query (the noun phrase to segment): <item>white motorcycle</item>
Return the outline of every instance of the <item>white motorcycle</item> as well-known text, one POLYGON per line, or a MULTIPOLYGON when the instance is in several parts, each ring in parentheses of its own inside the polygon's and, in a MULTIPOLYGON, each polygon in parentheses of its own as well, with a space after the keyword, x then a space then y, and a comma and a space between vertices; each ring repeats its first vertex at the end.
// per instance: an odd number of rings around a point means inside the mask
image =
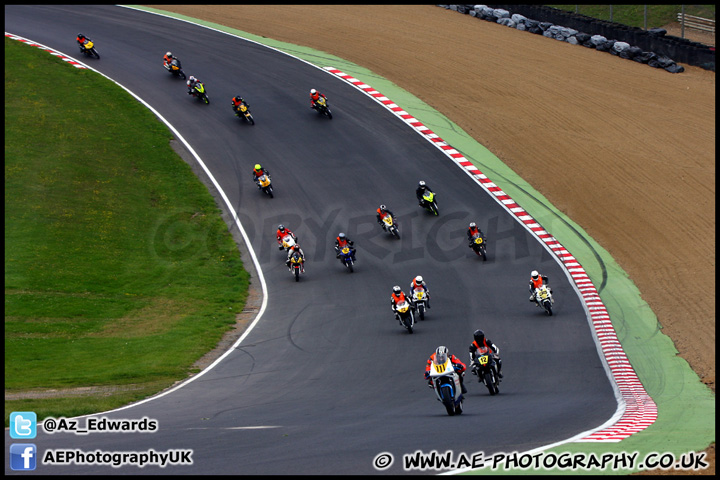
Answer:
POLYGON ((423 288, 417 288, 413 290, 413 302, 420 318, 420 320, 424 320, 425 316, 425 312, 427 308, 427 294, 423 288))
POLYGON ((282 249, 284 248, 286 252, 290 250, 295 244, 296 246, 296 241, 294 237, 288 234, 284 235, 281 240, 281 245, 279 245, 278 249, 282 249))
POLYGON ((553 316, 552 308, 554 301, 550 288, 543 284, 540 288, 536 288, 534 294, 534 299, 537 306, 543 308, 548 316, 553 316))
POLYGON ((453 365, 449 358, 440 366, 433 361, 430 372, 430 377, 433 383, 432 385, 437 398, 445 407, 448 415, 452 416, 463 412, 463 396, 459 376, 455 370, 453 365))

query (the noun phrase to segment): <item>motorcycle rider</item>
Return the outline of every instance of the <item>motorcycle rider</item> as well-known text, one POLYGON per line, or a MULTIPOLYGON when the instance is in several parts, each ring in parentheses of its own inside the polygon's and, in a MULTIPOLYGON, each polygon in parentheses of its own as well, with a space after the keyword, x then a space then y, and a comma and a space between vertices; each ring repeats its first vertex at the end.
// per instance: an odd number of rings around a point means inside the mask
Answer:
POLYGON ((469 246, 473 246, 473 240, 472 240, 474 235, 479 234, 481 238, 485 239, 485 236, 483 232, 478 228, 475 222, 471 222, 469 225, 467 232, 468 242, 469 240, 469 246))
POLYGON ((423 195, 427 192, 425 191, 435 193, 426 185, 425 181, 420 180, 422 181, 419 181, 418 186, 416 190, 416 195, 420 206, 424 206, 424 202, 423 195))
POLYGON ((86 50, 85 46, 86 42, 91 41, 91 40, 81 33, 78 33, 76 40, 78 42, 81 52, 83 52, 86 50))
MULTIPOLYGON (((469 348, 469 352, 471 364, 472 366, 476 353, 482 354, 490 352, 496 364, 496 372, 499 379, 504 378, 501 372, 502 362, 499 356, 499 349, 490 339, 486 338, 484 332, 478 328, 473 335, 474 339, 469 348)), ((476 371, 474 367, 472 371, 476 371)))
MULTIPOLYGON (((548 282, 548 277, 544 275, 540 275, 536 269, 531 272, 531 278, 529 284, 529 289, 531 294, 529 299, 530 303, 535 301, 535 290, 541 287, 544 283, 547 284, 548 282)), ((549 292, 551 292, 551 288, 548 286, 547 288, 549 292)))
POLYGON ((415 288, 422 288, 425 293, 425 297, 427 308, 431 308, 429 301, 429 291, 424 280, 422 276, 418 275, 412 281, 410 285, 410 293, 414 292, 415 288))
POLYGON ((255 164, 253 171, 253 180, 256 184, 259 189, 262 188, 259 182, 259 178, 264 175, 267 175, 268 178, 271 179, 271 177, 268 170, 263 168, 260 164, 255 164))
POLYGON ((280 251, 283 247, 282 242, 282 238, 287 235, 290 235, 297 243, 297 238, 295 234, 289 229, 287 228, 282 224, 280 224, 276 233, 276 236, 279 246, 280 251))
POLYGON ((397 286, 393 286, 393 292, 391 295, 391 307, 395 315, 396 320, 400 321, 402 324, 399 313, 397 311, 397 304, 407 301, 412 309, 413 305, 411 298, 407 297, 401 289, 400 286, 396 285, 397 286))
POLYGON ((377 210, 377 216, 376 214, 377 221, 382 227, 385 230, 387 230, 385 223, 383 222, 383 218, 388 215, 393 216, 391 217, 395 218, 394 214, 384 205, 380 205, 378 209, 377 210))
POLYGON ((289 248, 286 262, 286 266, 290 269, 291 259, 295 252, 299 253, 301 260, 301 273, 304 273, 304 262, 305 260, 304 253, 298 244, 295 244, 290 250, 289 248))
POLYGON ((173 55, 169 50, 164 56, 163 58, 165 67, 168 68, 171 63, 175 57, 173 57, 173 55))
POLYGON ((320 97, 324 98, 327 102, 327 97, 313 88, 310 91, 311 109, 316 109, 317 107, 315 103, 315 102, 319 100, 320 97))
POLYGON ((336 238, 335 243, 336 258, 340 258, 340 253, 342 249, 347 245, 350 249, 351 255, 353 262, 356 261, 356 256, 355 258, 356 253, 353 241, 346 237, 345 233, 340 232, 336 238))
POLYGON ((447 360, 449 358, 457 374, 458 374, 462 393, 466 394, 467 390, 464 384, 464 373, 467 367, 456 356, 449 354, 448 348, 444 346, 439 346, 433 354, 429 358, 426 365, 425 374, 425 378, 428 382, 428 386, 432 388, 434 387, 432 378, 430 377, 430 373, 433 363, 440 365, 444 364, 447 360))
POLYGON ((188 91, 188 95, 193 95, 195 92, 195 87, 200 83, 202 83, 196 77, 192 76, 190 76, 187 81, 188 91))
POLYGON ((240 116, 240 106, 244 103, 249 110, 249 104, 239 95, 236 96, 231 99, 231 104, 233 111, 234 111, 236 116, 240 116))

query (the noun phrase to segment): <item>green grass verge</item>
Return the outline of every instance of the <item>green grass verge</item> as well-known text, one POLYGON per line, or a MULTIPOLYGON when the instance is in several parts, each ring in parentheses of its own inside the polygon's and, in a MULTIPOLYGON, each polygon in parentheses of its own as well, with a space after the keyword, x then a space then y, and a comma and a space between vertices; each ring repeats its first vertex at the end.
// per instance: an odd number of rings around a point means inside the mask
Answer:
POLYGON ((5 38, 5 392, 10 393, 31 389, 57 389, 88 386, 133 386, 133 390, 106 396, 43 400, 13 400, 5 402, 5 427, 11 411, 35 411, 39 417, 79 415, 114 408, 157 392, 191 373, 192 364, 215 346, 244 307, 249 281, 237 248, 211 194, 170 146, 171 133, 155 116, 120 87, 95 72, 75 68, 42 50, 5 38))
MULTIPOLYGON (((610 5, 547 5, 551 7, 572 12, 601 20, 610 21, 634 27, 645 28, 645 7, 647 7, 647 28, 657 28, 677 21, 677 14, 682 11, 682 5, 612 5, 612 18, 610 5)), ((685 5, 685 14, 707 18, 715 20, 715 5, 685 5)))

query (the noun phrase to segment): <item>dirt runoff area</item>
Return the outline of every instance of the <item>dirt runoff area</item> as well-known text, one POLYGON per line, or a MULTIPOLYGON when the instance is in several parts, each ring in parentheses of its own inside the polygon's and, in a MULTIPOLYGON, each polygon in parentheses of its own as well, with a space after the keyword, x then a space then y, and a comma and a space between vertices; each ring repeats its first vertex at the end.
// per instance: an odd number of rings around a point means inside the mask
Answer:
MULTIPOLYGON (((628 273, 656 315, 663 329, 703 382, 715 390, 715 73, 686 65, 684 73, 674 74, 618 57, 495 24, 435 6, 353 5, 236 5, 218 6, 162 5, 153 7, 194 17, 285 42, 308 46, 346 59, 382 75, 447 116, 531 184, 603 246, 628 273)), ((686 28, 685 37, 698 41, 692 31, 686 28)), ((711 469, 715 471, 713 445, 711 469)))

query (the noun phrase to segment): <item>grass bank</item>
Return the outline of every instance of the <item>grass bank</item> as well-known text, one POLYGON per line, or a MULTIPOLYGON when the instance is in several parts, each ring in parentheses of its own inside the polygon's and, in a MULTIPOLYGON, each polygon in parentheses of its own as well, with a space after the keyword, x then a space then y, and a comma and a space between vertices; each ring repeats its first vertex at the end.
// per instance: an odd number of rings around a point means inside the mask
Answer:
MULTIPOLYGON (((682 5, 557 5, 548 5, 548 6, 566 11, 573 12, 600 20, 610 21, 634 27, 645 28, 645 12, 647 11, 647 29, 662 27, 677 21, 677 14, 682 11, 682 5)), ((715 5, 685 5, 685 14, 711 19, 715 20, 715 5)))
POLYGON ((159 120, 121 88, 95 72, 75 68, 42 50, 5 38, 5 393, 103 385, 116 393, 62 398, 5 400, 5 426, 11 411, 35 411, 39 419, 49 416, 72 416, 111 409, 149 396, 190 374, 193 363, 214 347, 244 307, 249 281, 237 248, 211 194, 170 146, 171 133, 159 120))

